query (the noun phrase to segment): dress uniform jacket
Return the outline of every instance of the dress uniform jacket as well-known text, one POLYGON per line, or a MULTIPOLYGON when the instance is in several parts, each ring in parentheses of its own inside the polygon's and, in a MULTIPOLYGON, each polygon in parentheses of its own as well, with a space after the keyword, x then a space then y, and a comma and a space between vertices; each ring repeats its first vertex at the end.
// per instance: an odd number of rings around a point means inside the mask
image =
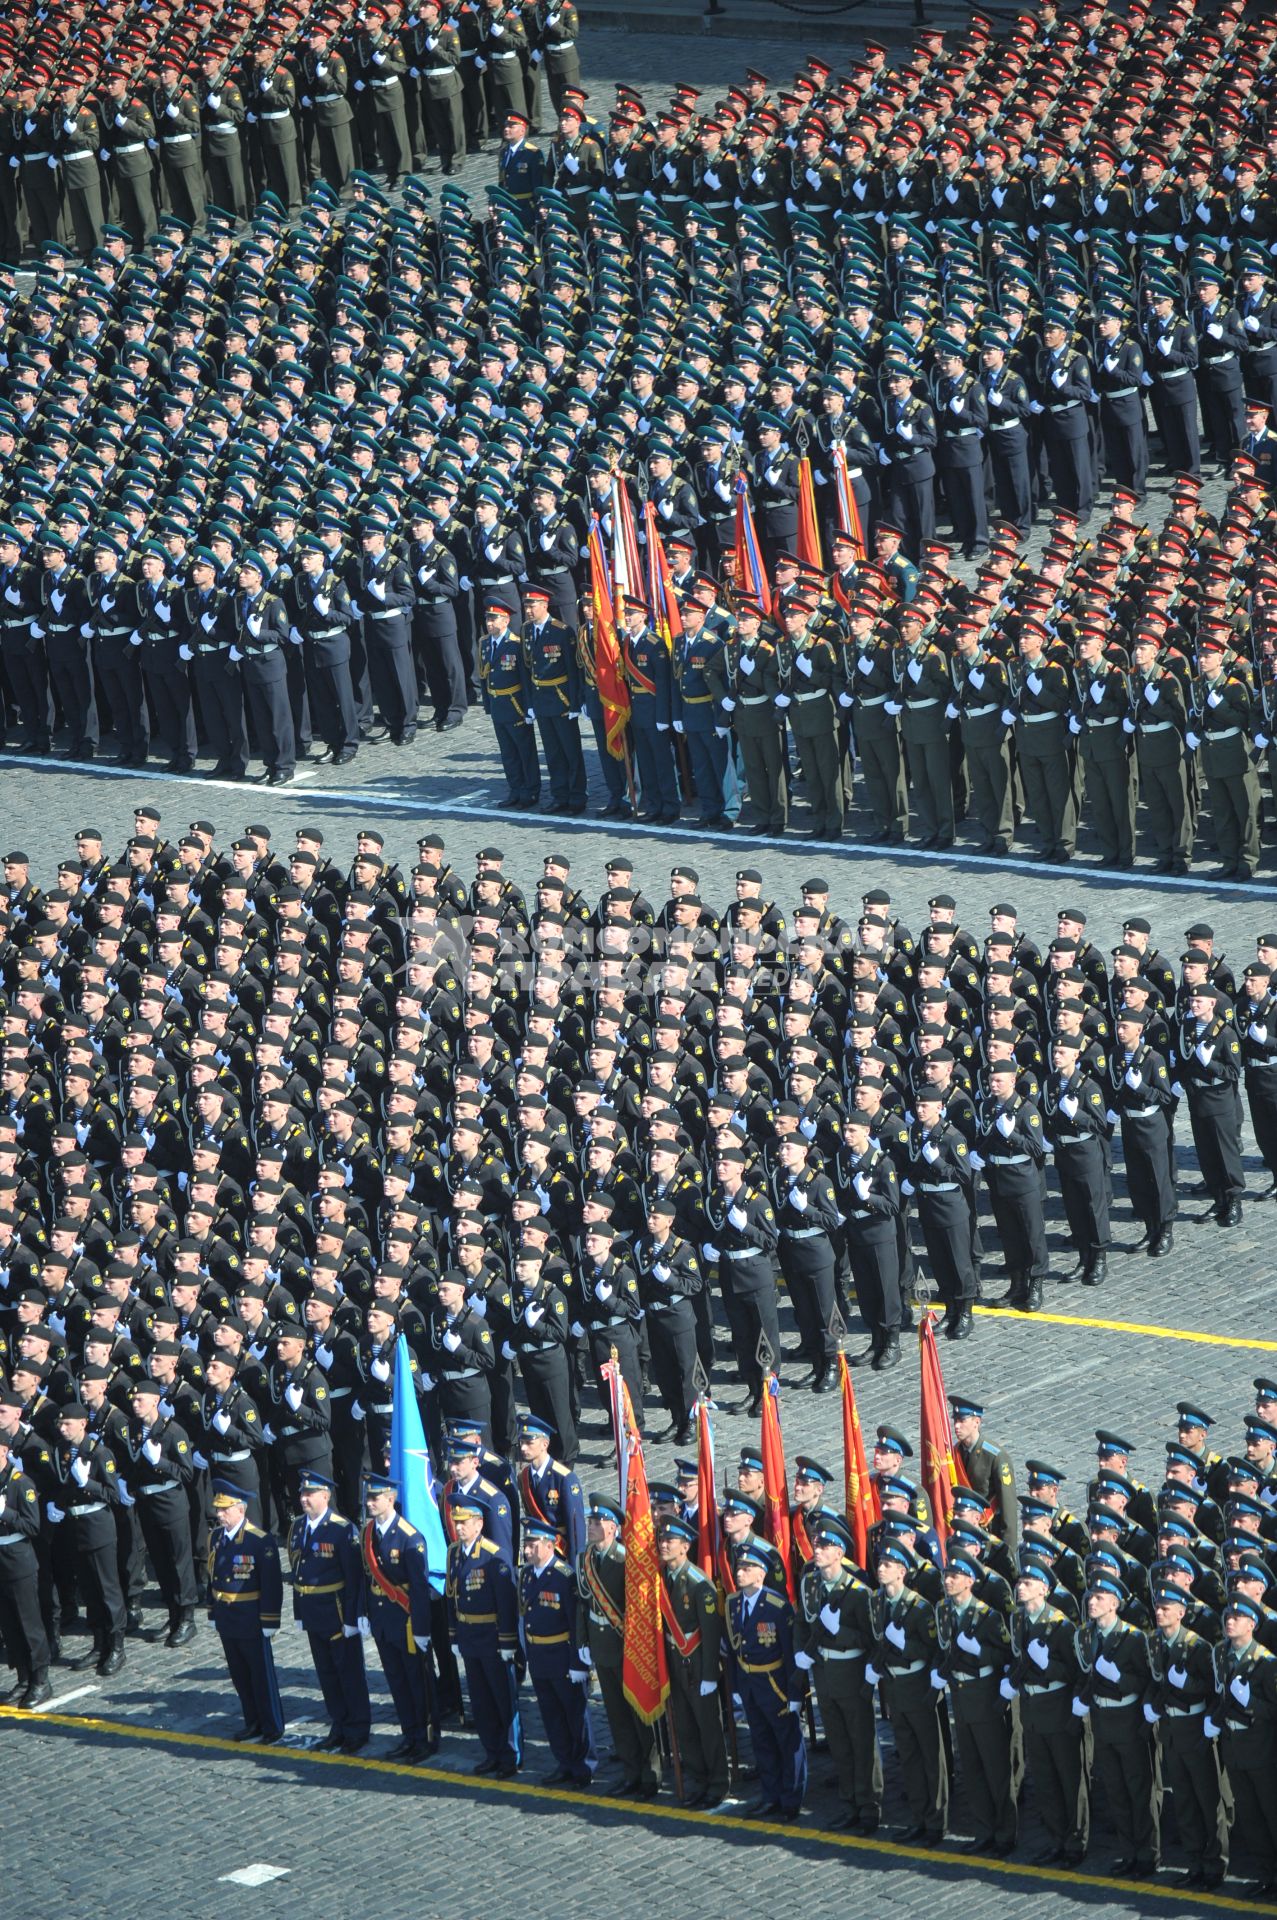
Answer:
POLYGON ((799 1708, 805 1688, 794 1660, 794 1611, 787 1597, 763 1587, 755 1595, 729 1594, 726 1603, 726 1628, 732 1656, 732 1670, 751 1730, 762 1800, 792 1817, 799 1811, 806 1785, 807 1765, 799 1708))
POLYGON ((714 1582, 690 1560, 680 1569, 662 1568, 662 1612, 671 1680, 671 1698, 682 1757, 685 1789, 719 1799, 727 1790, 727 1757, 716 1695, 723 1628, 714 1582), (701 1688, 713 1686, 715 1694, 702 1694, 701 1688))
POLYGON ((875 1640, 872 1662, 865 1671, 872 1685, 882 1678, 886 1703, 891 1713, 913 1824, 936 1836, 943 1832, 948 1802, 948 1782, 941 1742, 936 1693, 931 1680, 937 1658, 936 1612, 933 1603, 906 1585, 894 1601, 881 1590, 872 1599, 875 1640))
POLYGON ((822 1721, 837 1770, 839 1798, 858 1815, 862 1824, 876 1825, 881 1808, 882 1776, 875 1731, 873 1690, 864 1676, 874 1643, 870 1588, 847 1565, 830 1581, 813 1564, 803 1572, 799 1593, 798 1649, 817 1695, 822 1721))
POLYGON ((280 1627, 283 1585, 277 1545, 273 1536, 245 1520, 233 1534, 221 1525, 213 1529, 208 1552, 212 1618, 221 1640, 248 1728, 274 1740, 282 1733, 284 1722, 271 1649, 264 1630, 280 1627))
POLYGON ((469 1551, 454 1541, 449 1549, 447 1575, 447 1602, 455 1646, 466 1667, 473 1716, 486 1755, 511 1772, 518 1764, 521 1742, 512 1662, 518 1646, 518 1596, 513 1570, 491 1541, 481 1537, 469 1551))

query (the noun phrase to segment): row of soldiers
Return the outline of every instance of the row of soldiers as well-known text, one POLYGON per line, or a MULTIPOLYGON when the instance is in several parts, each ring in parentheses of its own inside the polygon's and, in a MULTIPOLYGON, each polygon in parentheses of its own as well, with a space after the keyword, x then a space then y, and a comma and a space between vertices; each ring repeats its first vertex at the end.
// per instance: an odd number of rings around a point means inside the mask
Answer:
MULTIPOLYGON (((798 1822, 808 1790, 807 1728, 822 1731, 837 1772, 835 1827, 870 1836, 880 1829, 885 1799, 875 1700, 892 1725, 907 1843, 937 1846, 946 1838, 955 1761, 971 1830, 962 1851, 1008 1857, 1020 1843, 1018 1807, 1026 1777, 1047 1840, 1035 1863, 1079 1865, 1088 1853, 1094 1795, 1121 1850, 1108 1872, 1150 1879, 1160 1867, 1162 1799, 1169 1789, 1189 1887, 1219 1887, 1235 1842, 1256 1862, 1255 1894, 1272 1893, 1277 1834, 1266 1790, 1276 1719, 1273 1511, 1277 1493, 1277 1383, 1259 1377, 1241 1451, 1225 1457, 1211 1448, 1217 1421, 1194 1401, 1180 1401, 1156 1496, 1132 1474, 1133 1441, 1101 1428, 1084 1519, 1065 1506, 1065 1474, 1040 1458, 1025 1462, 1028 1492, 1017 1495, 1010 1456, 983 1433, 984 1407, 964 1394, 949 1395, 959 1481, 943 1531, 907 1465, 915 1450, 898 1427, 877 1427, 869 1496, 879 1520, 861 1534, 834 1508, 832 1471, 806 1454, 796 1460, 788 1565, 766 1533, 764 1456, 748 1445, 714 1515, 701 1513, 698 1460, 677 1460, 673 1483, 652 1483, 670 1689, 669 1746, 682 1803, 709 1811, 727 1800, 737 1766, 733 1700, 748 1727, 758 1790, 751 1816, 798 1822)), ((666 1735, 638 1717, 622 1686, 628 1594, 621 1506, 597 1493, 586 1503, 577 1476, 550 1454, 551 1430, 531 1415, 520 1421, 518 1474, 462 1422, 453 1427, 442 1507, 449 1545, 440 1565, 426 1536, 397 1513, 394 1482, 366 1475, 356 1523, 339 1513, 332 1478, 305 1468, 287 1541, 295 1621, 304 1633, 331 1725, 321 1751, 361 1753, 373 1726, 363 1642, 374 1640, 403 1736, 386 1758, 429 1762, 465 1700, 482 1752, 474 1773, 512 1778, 525 1762, 519 1688, 529 1678, 555 1765, 543 1782, 589 1788, 599 1765, 588 1691, 593 1668, 621 1776, 609 1793, 644 1801, 662 1791, 666 1735)), ((287 1593, 276 1536, 250 1517, 251 1491, 217 1478, 209 1554, 210 1606, 245 1720, 236 1740, 272 1745, 286 1728, 272 1648, 287 1593)), ((0 1631, 18 1679, 8 1698, 31 1708, 51 1697, 38 1603, 39 1467, 27 1442, 0 1438, 0 1485, 11 1546, 0 1561, 0 1631)), ((56 1518, 86 1536, 93 1511, 129 1498, 151 1466, 121 1477, 83 1451, 86 1474, 56 1518)), ((179 1422, 168 1421, 166 1464, 189 1446, 179 1422)))
POLYGON ((1263 931, 1238 978, 1204 922, 1190 924, 1177 966, 1158 953, 1147 919, 1130 914, 1107 956, 1088 935, 1085 911, 1066 905, 1044 952, 1000 901, 978 939, 938 893, 916 938, 875 888, 851 926, 813 875, 790 919, 746 868, 721 915, 701 897, 696 871, 679 865, 657 910, 617 854, 592 905, 554 852, 527 897, 489 846, 463 882, 437 834, 423 834, 407 876, 366 827, 343 871, 309 827, 283 852, 255 822, 223 852, 207 820, 170 842, 146 804, 118 862, 88 825, 45 893, 20 849, 5 857, 0 963, 7 998, 0 1077, 0 1334, 9 1394, 0 1425, 47 1451, 55 1508, 74 1498, 75 1459, 99 1459, 127 1478, 150 1445, 168 1521, 159 1547, 126 1508, 97 1506, 89 1571, 78 1566, 74 1535, 43 1528, 42 1595, 53 1635, 82 1582, 94 1599, 97 1659, 120 1653, 148 1546, 177 1635, 189 1624, 213 1477, 232 1475, 258 1520, 294 1515, 304 1468, 334 1477, 343 1511, 357 1511, 363 1470, 389 1467, 394 1378, 401 1343, 439 1465, 458 1420, 510 1454, 521 1397, 571 1467, 586 1403, 616 1362, 643 1427, 652 1400, 685 1445, 700 1389, 721 1373, 720 1326, 755 1413, 769 1372, 793 1361, 814 1392, 829 1392, 853 1298, 870 1339, 852 1365, 896 1366, 917 1264, 939 1290, 950 1338, 969 1338, 980 1282, 983 1187, 1017 1306, 1032 1312, 1044 1296, 1048 1157, 1083 1280, 1103 1282, 1109 1241, 1111 1142, 1120 1137, 1129 1198, 1154 1259, 1172 1248, 1177 1112, 1187 1104, 1195 1157, 1222 1228, 1241 1219, 1242 1084, 1263 1163, 1277 1176, 1277 937, 1263 931), (171 1409, 191 1450, 184 1459, 153 1436, 159 1401, 171 1409), (786 1295, 799 1343, 784 1354, 781 1299, 786 1295))
POLYGON ((64 239, 87 261, 116 222, 140 251, 163 211, 198 227, 211 207, 241 221, 267 190, 295 213, 308 186, 320 180, 341 194, 360 170, 380 172, 389 188, 432 161, 450 177, 514 109, 535 129, 542 113, 542 75, 556 114, 566 91, 580 84, 579 22, 573 0, 428 0, 405 7, 393 0, 345 20, 322 5, 293 11, 290 20, 248 21, 237 6, 216 9, 197 34, 169 7, 129 8, 108 34, 86 20, 68 26, 47 14, 25 35, 12 23, 0 44, 5 79, 0 135, 0 260, 11 266, 64 239))

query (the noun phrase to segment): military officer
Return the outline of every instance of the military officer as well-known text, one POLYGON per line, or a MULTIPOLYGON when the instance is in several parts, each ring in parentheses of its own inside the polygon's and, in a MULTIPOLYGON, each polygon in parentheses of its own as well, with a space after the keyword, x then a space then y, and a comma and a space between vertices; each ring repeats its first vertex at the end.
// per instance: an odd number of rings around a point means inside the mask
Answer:
POLYGON ((1006 1451, 984 1437, 981 1431, 985 1408, 968 1397, 950 1394, 948 1398, 952 1409, 956 1443, 955 1456, 972 1489, 983 1497, 991 1531, 1014 1548, 1019 1520, 1012 1463, 1006 1451))
POLYGON ((0 1568, 0 1644, 15 1677, 0 1702, 29 1710, 44 1704, 53 1697, 48 1678, 50 1647, 39 1604, 39 1567, 35 1545, 42 1525, 38 1487, 24 1468, 23 1456, 7 1433, 0 1436, 0 1568))
POLYGON ((1190 1861, 1187 1884, 1209 1888, 1221 1885, 1228 1865, 1228 1815, 1232 1799, 1221 1768, 1219 1742, 1203 1738, 1204 1718, 1215 1706, 1216 1684, 1212 1644, 1184 1625, 1190 1597, 1180 1586, 1164 1583, 1155 1587, 1152 1597, 1156 1631, 1150 1638, 1151 1697, 1146 1703, 1146 1719, 1157 1726, 1163 1780, 1173 1793, 1178 1834, 1190 1861))
POLYGON ((550 590, 542 584, 533 582, 525 587, 523 596, 526 612, 522 640, 530 691, 527 712, 537 720, 546 761, 551 793, 550 810, 576 817, 585 813, 587 806, 585 769, 578 724, 583 699, 574 637, 566 627, 549 618, 550 590))
POLYGON ((577 1579, 571 1563, 561 1555, 555 1521, 528 1516, 523 1527, 523 1562, 518 1585, 521 1639, 546 1734, 556 1765, 543 1784, 589 1788, 598 1764, 588 1704, 588 1666, 579 1660, 583 1635, 577 1579))
POLYGON ((247 1517, 248 1493, 226 1478, 213 1481, 213 1506, 217 1523, 210 1532, 208 1569, 212 1616, 244 1718, 244 1727, 231 1738, 245 1744, 273 1745, 283 1735, 285 1720, 279 1693, 271 1643, 280 1627, 283 1587, 278 1548, 273 1535, 252 1524, 247 1517))
POLYGON ((1259 787, 1251 741, 1251 694, 1243 676, 1226 668, 1224 635, 1210 631, 1199 638, 1200 674, 1192 682, 1185 742, 1191 752, 1200 751, 1214 830, 1222 861, 1221 878, 1251 879, 1259 858, 1259 787))
POLYGON ((289 1543, 295 1621, 306 1635, 331 1725, 329 1733, 315 1744, 318 1751, 356 1753, 367 1745, 371 1729, 371 1712, 363 1650, 363 1633, 370 1630, 363 1560, 357 1526, 334 1509, 335 1482, 313 1468, 303 1468, 299 1481, 300 1516, 292 1524, 289 1543))
POLYGON ((614 1797, 653 1799, 661 1788, 661 1762, 654 1729, 639 1718, 623 1694, 622 1669, 626 1594, 625 1549, 621 1542, 622 1510, 615 1502, 596 1494, 591 1495, 587 1526, 588 1543, 577 1562, 578 1589, 582 1603, 584 1632, 578 1656, 582 1667, 594 1667, 616 1755, 622 1769, 622 1783, 612 1791, 614 1797))
POLYGON ((799 1598, 800 1614, 794 1658, 796 1666, 812 1678, 822 1722, 837 1771, 840 1812, 833 1825, 864 1834, 875 1833, 880 1823, 883 1783, 874 1716, 873 1693, 864 1671, 874 1645, 870 1589, 855 1573, 853 1537, 842 1518, 820 1511, 808 1528, 813 1560, 802 1575, 799 1598))
POLYGON ((783 637, 777 648, 777 679, 780 690, 772 703, 793 734, 799 750, 812 813, 811 838, 825 840, 841 838, 843 820, 843 799, 838 744, 836 695, 841 682, 841 668, 833 639, 813 618, 817 611, 814 599, 797 594, 782 605, 781 618, 783 637))
POLYGON ((1077 1865, 1086 1854, 1089 1829, 1089 1783, 1085 1749, 1084 1715, 1073 1711, 1081 1679, 1073 1622, 1058 1606, 1050 1604, 1051 1572, 1046 1560, 1027 1543, 1021 1548, 1011 1638, 1014 1656, 1008 1681, 1018 1697, 1027 1772, 1049 1843, 1036 1860, 1042 1866, 1062 1860, 1077 1865))
POLYGON ((728 1790, 727 1756, 718 1699, 722 1622, 713 1581, 689 1558, 697 1533, 687 1521, 669 1514, 660 1521, 657 1540, 663 1590, 662 1619, 671 1683, 671 1700, 682 1765, 683 1804, 709 1811, 721 1804, 728 1790))
POLYGON ((540 774, 530 713, 532 691, 526 656, 518 635, 511 630, 511 612, 505 600, 489 600, 484 616, 486 634, 482 651, 480 674, 485 710, 492 719, 507 783, 506 808, 522 811, 536 808, 540 797, 540 774))
POLYGON ((511 1778, 521 1764, 522 1746, 514 1665, 518 1649, 518 1599, 512 1567, 491 1541, 483 1537, 484 1509, 457 1486, 448 1495, 450 1524, 455 1536, 448 1553, 447 1588, 450 1621, 457 1652, 464 1663, 471 1711, 485 1756, 473 1769, 477 1774, 511 1778))
POLYGON ((1157 1869, 1160 1847, 1160 1797, 1157 1787, 1154 1734, 1143 1713, 1150 1677, 1148 1642, 1143 1633, 1120 1617, 1119 1610, 1129 1597, 1122 1581, 1111 1573, 1097 1572, 1087 1591, 1086 1623, 1080 1631, 1086 1677, 1079 1702, 1090 1708, 1096 1789, 1103 1793, 1109 1818, 1117 1833, 1120 1852, 1109 1871, 1117 1875, 1147 1876, 1157 1869))
POLYGON ((672 740, 673 700, 671 663, 668 650, 649 625, 645 601, 625 595, 622 600, 624 628, 623 663, 631 700, 631 730, 635 745, 643 812, 641 818, 654 823, 670 823, 679 817, 680 803, 672 740))
POLYGON ((806 1789, 807 1765, 800 1712, 804 1686, 794 1660, 794 1611, 787 1597, 765 1586, 771 1550, 767 1542, 749 1542, 737 1550, 734 1563, 737 1589, 726 1601, 726 1630, 732 1658, 732 1671, 746 1709, 761 1792, 746 1817, 798 1819, 806 1789))
MULTIPOLYGON (((396 1511, 396 1485, 382 1474, 366 1474, 364 1488, 366 1516, 360 1538, 367 1617, 400 1723, 402 1739, 385 1757, 418 1763, 438 1751, 438 1721, 433 1672, 428 1657, 431 1640, 430 1586, 424 1536, 396 1511)), ((357 1613, 355 1625, 362 1628, 363 1620, 357 1613)))
POLYGON ((256 746, 267 767, 267 785, 291 785, 295 769, 295 745, 283 647, 288 644, 288 614, 282 598, 264 587, 272 571, 259 553, 247 553, 238 566, 238 591, 231 602, 234 641, 227 658, 242 663, 242 679, 249 726, 256 746))
POLYGON ((907 1546, 888 1536, 877 1546, 877 1592, 873 1597, 874 1646, 864 1674, 871 1688, 883 1683, 885 1704, 892 1717, 911 1821, 902 1838, 908 1843, 937 1844, 943 1837, 948 1813, 949 1781, 938 1706, 936 1608, 906 1583, 915 1558, 907 1546))

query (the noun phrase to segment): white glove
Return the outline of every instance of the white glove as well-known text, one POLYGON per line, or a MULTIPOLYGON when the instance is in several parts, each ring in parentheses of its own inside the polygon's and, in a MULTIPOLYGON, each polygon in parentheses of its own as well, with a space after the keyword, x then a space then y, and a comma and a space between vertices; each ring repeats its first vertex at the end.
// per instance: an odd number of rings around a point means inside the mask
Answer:
POLYGON ((853 1178, 853 1188, 861 1202, 867 1202, 871 1192, 871 1186, 869 1177, 863 1170, 857 1172, 853 1178))
POLYGON ((1247 331, 1256 332, 1259 328, 1259 320, 1257 315, 1250 315, 1245 317, 1243 323, 1244 327, 1247 331))
POLYGON ((1004 1700, 1013 1701, 1017 1696, 1017 1690, 1007 1676, 1003 1676, 999 1684, 999 1693, 1004 1700))
POLYGON ((229 648, 229 659, 233 662, 239 662, 244 657, 241 650, 234 646, 229 648))
POLYGON ((1072 1715, 1082 1718, 1087 1716, 1090 1710, 1088 1704, 1084 1701, 1075 1697, 1071 1704, 1072 1715))
POLYGON ((656 722, 656 730, 660 733, 664 733, 670 731, 669 723, 664 723, 656 722))
POLYGON ((1052 382, 1058 390, 1066 385, 1068 377, 1067 369, 1057 369, 1051 375, 1052 382))
POLYGON ((55 1525, 61 1523, 65 1517, 64 1511, 52 1502, 46 1502, 46 1514, 50 1523, 55 1525))
POLYGON ((896 1622, 889 1622, 885 1629, 885 1638, 900 1651, 904 1650, 906 1642, 904 1631, 896 1622))
POLYGON ((358 1400, 352 1400, 351 1405, 351 1411, 352 1417, 357 1421, 362 1421, 365 1417, 365 1411, 358 1400))
POLYGON ((161 1456, 161 1451, 159 1443, 149 1438, 143 1443, 142 1453, 153 1467, 157 1464, 161 1456))
POLYGON ((937 1670, 932 1670, 929 1677, 931 1687, 938 1692, 943 1692, 947 1690, 948 1682, 944 1675, 937 1670))
POLYGON ((508 1362, 513 1362, 517 1357, 515 1348, 507 1341, 502 1343, 501 1352, 501 1357, 508 1362))
POLYGON ((1183 1097, 1183 1088, 1181 1083, 1174 1081, 1171 1086, 1171 1090, 1174 1097, 1178 1099, 1183 1097))
POLYGON ((1223 329, 1221 324, 1216 322, 1210 322, 1207 327, 1207 334, 1216 339, 1222 339, 1223 333, 1223 329))
POLYGON ((121 1502, 126 1508, 131 1508, 135 1507, 136 1503, 135 1499, 123 1482, 119 1482, 118 1491, 121 1502))
POLYGON ((1102 1655, 1094 1662, 1096 1671, 1111 1683, 1118 1683, 1121 1678, 1120 1669, 1106 1655, 1102 1655))
POLYGON ((390 1378, 390 1367, 388 1362, 379 1357, 372 1360, 370 1367, 370 1371, 373 1377, 384 1382, 390 1378))
POLYGON ((585 1330, 583 1324, 578 1321, 571 1322, 570 1331, 573 1337, 579 1339, 584 1336, 585 1330))
POLYGON ((1243 1709, 1249 1706, 1251 1697, 1251 1688, 1249 1683, 1245 1681, 1238 1674, 1230 1682, 1229 1691, 1243 1709))
POLYGON ((1045 1671, 1049 1663, 1049 1648, 1046 1642, 1036 1638, 1029 1641, 1026 1649, 1028 1657, 1039 1670, 1045 1671))
POLYGON ((681 735, 685 733, 685 723, 681 720, 674 720, 672 724, 675 732, 681 735))
POLYGON ((744 1229, 747 1224, 747 1215, 734 1204, 729 1210, 727 1217, 730 1223, 739 1231, 744 1229))
POLYGON ((1029 405, 1030 412, 1036 415, 1043 413, 1045 410, 1043 403, 1036 400, 1030 400, 1029 405))
POLYGON ((1214 1046, 1202 1042, 1194 1049, 1195 1055, 1203 1066, 1207 1066, 1213 1057, 1214 1046))
POLYGON ((1128 717, 1122 720, 1121 724, 1123 733, 1133 735, 1136 730, 1135 723, 1128 717))
POLYGON ((933 1142, 927 1141, 922 1145, 922 1155, 927 1162, 934 1165, 939 1159, 939 1150, 933 1142))
POLYGON ((1203 1720, 1203 1730, 1208 1739, 1217 1739, 1220 1735, 1220 1728, 1210 1715, 1206 1715, 1203 1720))
POLYGON ((813 1656, 801 1651, 794 1653, 795 1665, 804 1671, 810 1670, 815 1664, 813 1656))
POLYGON ((78 1485, 82 1488, 87 1484, 89 1477, 89 1463, 78 1456, 72 1463, 72 1475, 78 1485))
POLYGON ((1010 726, 1014 725, 1016 716, 1012 710, 1008 708, 1004 708, 1000 716, 1002 724, 1006 726, 1010 726))
POLYGON ((1143 1714, 1147 1723, 1151 1726, 1157 1725, 1160 1717, 1148 1701, 1143 1704, 1143 1714))
POLYGON ((378 579, 373 579, 368 582, 368 586, 369 590, 376 599, 384 601, 386 592, 385 583, 378 579))
POLYGON ((980 1642, 973 1636, 961 1631, 956 1638, 956 1644, 965 1652, 973 1656, 978 1656, 981 1651, 980 1642))
POLYGON ((836 1633, 841 1627, 841 1616, 832 1605, 826 1604, 821 1610, 819 1617, 821 1622, 829 1632, 836 1633))
POLYGON ((1185 733, 1185 742, 1191 751, 1196 751, 1200 744, 1200 737, 1194 732, 1190 730, 1185 733))
POLYGON ((433 1375, 422 1372, 419 1377, 423 1391, 433 1391, 435 1388, 435 1381, 433 1375))
POLYGON ((568 1675, 571 1682, 583 1686, 588 1686, 589 1676, 588 1670, 577 1668, 569 1668, 568 1675))
POLYGON ((262 1632, 264 1640, 271 1641, 278 1634, 279 1627, 263 1627, 262 1632))
POLYGON ((344 1624, 342 1630, 344 1638, 356 1638, 360 1636, 360 1628, 358 1624, 344 1624))
POLYGON ((907 422, 902 422, 897 425, 896 431, 901 438, 907 441, 913 440, 914 430, 912 424, 907 422))
POLYGON ((1070 715, 1068 721, 1068 727, 1071 734, 1079 736, 1082 731, 1082 726, 1080 721, 1075 715, 1070 715))
POLYGON ((812 662, 806 654, 797 656, 795 663, 796 669, 809 679, 812 674, 812 662))
POLYGON ((1173 1664, 1168 1670, 1167 1677, 1169 1684, 1181 1691, 1186 1685, 1188 1676, 1187 1670, 1173 1664))
POLYGON ((1128 1068, 1124 1078, 1125 1084, 1133 1090, 1139 1089, 1143 1084, 1140 1074, 1133 1068, 1128 1068))
POLYGON ((371 1629, 370 1622, 367 1616, 359 1616, 357 1623, 359 1633, 364 1638, 371 1638, 371 1629))
POLYGON ((1153 683, 1147 683, 1144 689, 1144 698, 1151 705, 1155 705, 1158 701, 1160 697, 1160 688, 1153 683))
POLYGON ((1076 1115, 1078 1108, 1078 1102, 1076 1098, 1070 1095, 1065 1095, 1060 1099, 1059 1104, 1061 1110, 1070 1120, 1076 1115))
POLYGON ((197 1450, 193 1450, 192 1457, 195 1467, 200 1471, 207 1471, 209 1464, 208 1459, 202 1453, 197 1450))
POLYGON ((899 716, 903 710, 902 703, 888 700, 884 704, 884 709, 887 714, 893 717, 899 716))
POLYGON ((588 1645, 582 1645, 578 1647, 578 1658, 581 1666, 588 1669, 592 1664, 592 1657, 588 1645))
POLYGON ((1014 1117, 1005 1113, 1000 1113, 997 1117, 995 1124, 997 1129, 1005 1139, 1009 1139, 1015 1130, 1015 1122, 1014 1117))
POLYGON ((462 1344, 459 1336, 449 1329, 442 1335, 442 1344, 449 1352, 456 1352, 462 1344))
POLYGON ((178 650, 178 656, 180 660, 187 663, 191 662, 194 657, 193 652, 189 646, 182 644, 178 650))
POLYGON ((1267 1024, 1253 1022, 1247 1027, 1248 1035, 1259 1044, 1266 1041, 1268 1033, 1267 1024))
POLYGON ((702 1257, 711 1263, 716 1263, 720 1257, 719 1249, 713 1243, 703 1243, 701 1249, 702 1257))
POLYGON ((854 704, 852 696, 848 693, 844 691, 839 693, 838 698, 838 704, 840 708, 846 709, 850 709, 854 704))
POLYGON ((909 663, 907 670, 910 678, 917 685, 920 681, 923 669, 921 663, 915 661, 909 663))
POLYGON ((783 694, 778 694, 774 699, 774 704, 777 708, 782 710, 787 709, 791 703, 790 696, 783 694))
POLYGON ((959 718, 959 709, 953 702, 949 702, 946 706, 945 713, 946 720, 954 721, 959 718))
POLYGON ((807 1210, 808 1204, 806 1193, 801 1188, 791 1188, 788 1195, 789 1203, 801 1214, 807 1210))
POLYGON ((331 1370, 335 1357, 331 1349, 320 1345, 315 1348, 314 1355, 317 1365, 326 1372, 331 1370))
POLYGON ((718 1690, 717 1682, 713 1680, 703 1681, 700 1684, 699 1691, 700 1697, 705 1698, 709 1697, 715 1694, 718 1690))
POLYGON ((870 1662, 866 1662, 864 1673, 866 1684, 872 1687, 878 1684, 880 1677, 879 1670, 870 1662))

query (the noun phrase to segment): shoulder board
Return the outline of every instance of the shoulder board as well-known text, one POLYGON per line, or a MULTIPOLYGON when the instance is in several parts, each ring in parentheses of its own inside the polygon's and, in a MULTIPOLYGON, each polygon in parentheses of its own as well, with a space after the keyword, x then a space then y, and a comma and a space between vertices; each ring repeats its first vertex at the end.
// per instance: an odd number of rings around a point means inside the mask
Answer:
POLYGON ((982 1439, 980 1444, 982 1451, 992 1454, 996 1457, 1001 1450, 997 1446, 990 1442, 982 1439))
POLYGON ((258 1527, 253 1523, 246 1521, 244 1528, 245 1535, 248 1537, 262 1538, 266 1537, 264 1529, 258 1527))

